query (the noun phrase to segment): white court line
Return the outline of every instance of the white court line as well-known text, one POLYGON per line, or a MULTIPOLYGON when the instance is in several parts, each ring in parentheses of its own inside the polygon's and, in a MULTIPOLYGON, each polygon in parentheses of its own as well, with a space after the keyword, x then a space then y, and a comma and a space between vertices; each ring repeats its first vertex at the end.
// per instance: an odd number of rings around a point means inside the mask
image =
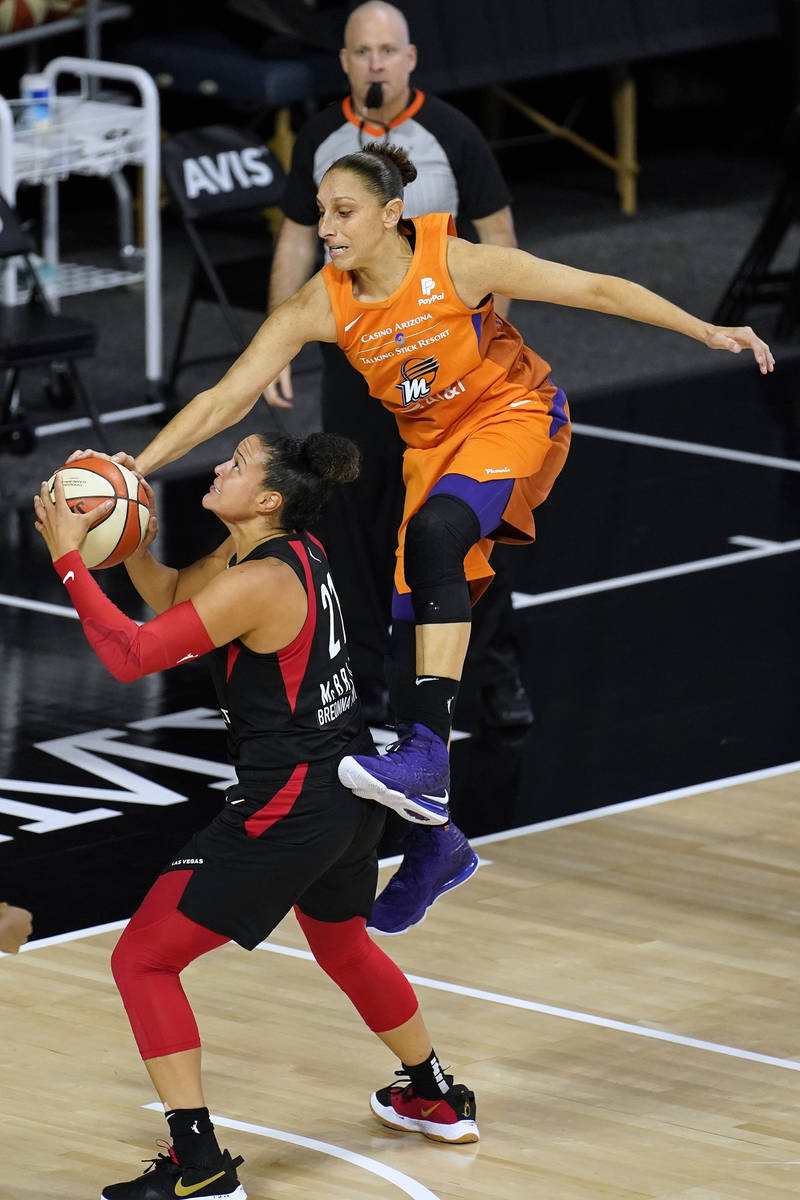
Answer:
MULTIPOLYGON (((414 1200, 440 1200, 437 1196, 422 1184, 405 1174, 377 1160, 334 1144, 264 1126, 210 1114, 214 1125, 264 1137, 326 1154, 363 1169, 383 1179, 397 1187, 414 1200)), ((141 1106, 145 1109, 163 1113, 165 1107, 159 1101, 141 1106)))
POLYGON ((575 432, 593 437, 708 457, 797 472, 800 471, 800 461, 796 460, 719 447, 698 443, 594 426, 573 422, 572 427, 575 432))
MULTIPOLYGON (((742 544, 747 543, 749 548, 708 558, 575 586, 533 594, 512 591, 512 602, 514 609, 545 605, 566 600, 752 561, 800 551, 800 539, 781 543, 750 539, 737 535, 728 540, 742 544)), ((0 594, 0 605, 3 605, 77 619, 77 615, 72 608, 0 594)))
MULTIPOLYGON (((762 1054, 726 1045, 711 1042, 644 1026, 532 1001, 517 997, 407 973, 405 974, 410 983, 445 992, 509 1007, 515 1008, 657 1040, 767 1065, 800 1072, 800 1062, 762 1054)), ((314 961, 311 952, 264 941, 255 948, 290 957, 314 961)))
MULTIPOLYGON (((165 406, 162 401, 128 409, 112 411, 99 414, 99 420, 101 424, 110 424, 129 419, 136 419, 163 411, 165 406)), ((91 427, 92 423, 89 418, 76 418, 68 420, 37 426, 34 431, 37 437, 52 435, 64 432, 69 432, 91 427)))
MULTIPOLYGON (((473 846, 486 845, 624 812, 656 805, 672 800, 723 789, 746 783, 757 782, 795 772, 800 772, 800 761, 797 761, 693 785, 562 817, 548 820, 469 839, 473 846)), ((23 952, 39 949, 124 928, 129 919, 116 921, 31 941, 21 947, 23 952)), ((379 860, 379 866, 395 865, 401 861, 399 855, 379 860)), ((298 956, 305 952, 295 951, 298 956)), ((7 956, 0 952, 0 958, 7 956)))
POLYGON ((753 548, 628 575, 596 581, 592 583, 533 594, 512 591, 512 601, 514 609, 538 606, 680 576, 800 551, 800 538, 789 542, 760 544, 753 548))
POLYGON ((544 821, 491 834, 470 838, 470 844, 474 846, 486 845, 534 833, 579 823, 585 821, 660 804, 670 800, 721 790, 746 783, 758 782, 800 771, 800 760, 719 779, 671 790, 657 794, 544 821))
POLYGON ((12 596, 7 594, 0 593, 0 605, 70 618, 78 619, 77 612, 70 606, 60 605, 12 596))
POLYGON ((735 535, 728 538, 728 541, 732 544, 754 548, 778 547, 782 544, 774 540, 752 537, 745 535, 735 535))
MULTIPOLYGON (((706 1041, 579 1011, 561 1008, 502 994, 464 986, 420 976, 408 975, 410 983, 455 994, 617 1031, 788 1070, 800 1071, 800 1062, 706 1041)), ((590 811, 474 839, 474 845, 504 840, 563 825, 574 824, 612 814, 662 803, 669 800, 778 776, 800 770, 800 762, 795 762, 650 796, 590 811)), ((21 947, 24 952, 124 927, 126 920, 35 941, 21 947)), ((256 948, 290 957, 313 961, 311 952, 264 941, 256 948)))

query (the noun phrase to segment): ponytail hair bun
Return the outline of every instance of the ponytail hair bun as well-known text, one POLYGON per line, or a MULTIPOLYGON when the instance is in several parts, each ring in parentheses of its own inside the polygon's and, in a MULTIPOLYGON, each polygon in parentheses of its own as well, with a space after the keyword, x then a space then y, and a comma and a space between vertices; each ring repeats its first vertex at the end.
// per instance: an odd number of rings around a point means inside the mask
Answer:
POLYGON ((372 142, 364 146, 364 153, 374 155, 395 166, 404 186, 416 180, 418 172, 416 168, 409 158, 405 149, 394 144, 387 144, 372 142))
POLYGON ((317 432, 303 438, 283 434, 275 438, 259 435, 265 457, 265 473, 262 485, 281 493, 283 499, 281 507, 281 523, 284 530, 303 530, 318 517, 335 484, 351 482, 357 478, 360 470, 361 454, 357 446, 347 438, 337 434, 317 432))
POLYGON ((309 471, 327 484, 346 483, 351 482, 357 478, 360 468, 361 455, 357 446, 347 438, 336 434, 317 432, 311 434, 304 439, 300 448, 299 465, 306 466, 309 471))
POLYGON ((417 170, 404 149, 396 145, 371 142, 360 151, 340 157, 328 170, 346 170, 356 175, 368 191, 375 196, 380 204, 384 205, 396 198, 403 199, 404 186, 417 178, 417 170))

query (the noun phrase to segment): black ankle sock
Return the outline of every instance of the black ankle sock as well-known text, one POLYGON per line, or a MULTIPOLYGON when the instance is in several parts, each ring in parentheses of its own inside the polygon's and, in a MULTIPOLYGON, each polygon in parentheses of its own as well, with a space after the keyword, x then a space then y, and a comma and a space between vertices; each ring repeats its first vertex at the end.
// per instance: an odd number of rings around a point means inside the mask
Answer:
POLYGON ((450 735, 455 705, 459 689, 459 681, 451 678, 422 675, 417 675, 415 681, 414 704, 414 720, 428 727, 446 743, 450 735))
POLYGON ((218 1144, 207 1108, 169 1110, 165 1114, 173 1141, 173 1148, 180 1164, 188 1166, 216 1166, 222 1159, 222 1152, 218 1144))
POLYGON ((449 1085, 433 1049, 428 1058, 419 1064, 412 1066, 402 1063, 403 1069, 407 1072, 416 1095, 425 1099, 436 1099, 449 1091, 449 1085))

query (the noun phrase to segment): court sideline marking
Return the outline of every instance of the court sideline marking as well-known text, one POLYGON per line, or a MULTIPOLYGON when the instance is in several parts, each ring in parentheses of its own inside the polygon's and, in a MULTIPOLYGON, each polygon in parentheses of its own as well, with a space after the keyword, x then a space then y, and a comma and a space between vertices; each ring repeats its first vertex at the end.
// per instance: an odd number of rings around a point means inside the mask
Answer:
MULTIPOLYGON (((779 543, 758 539, 746 539, 751 543, 756 542, 750 548, 730 553, 646 571, 534 594, 512 591, 512 601, 514 610, 553 603, 575 598, 681 576, 800 551, 800 539, 779 543)), ((742 544, 745 540, 742 534, 728 540, 742 544)))
MULTIPOLYGON (((410 983, 428 988, 508 1007, 515 1008, 625 1033, 762 1064, 800 1072, 800 1061, 780 1058, 649 1027, 532 1001, 516 997, 404 972, 410 983)), ((308 951, 263 941, 256 949, 313 962, 313 955, 308 951)))
MULTIPOLYGON (((720 459, 800 472, 800 461, 676 439, 602 427, 572 421, 572 430, 576 433, 596 438, 720 459)), ((101 413, 99 418, 101 423, 108 424, 155 414, 164 410, 164 403, 158 402, 153 404, 101 413)), ((91 427, 90 418, 82 417, 37 426, 34 433, 39 437, 91 427)))
POLYGON ((572 427, 574 432, 596 438, 696 455, 796 472, 800 472, 800 461, 776 456, 767 455, 652 435, 644 434, 573 422, 572 427))
MULTIPOLYGON (((513 608, 518 609, 549 604, 575 598, 734 565, 800 551, 800 539, 780 543, 763 539, 747 538, 743 535, 736 535, 729 540, 749 547, 738 551, 665 567, 534 594, 513 591, 512 596, 513 608)), ((54 604, 0 593, 0 605, 78 620, 76 611, 70 606, 54 604)))
MULTIPOLYGON (((800 1062, 759 1053, 582 1012, 543 1004, 515 997, 419 976, 408 975, 412 983, 509 1007, 513 1007, 640 1036, 794 1071, 800 1071, 800 1062)), ((670 800, 779 776, 800 770, 800 761, 709 782, 692 787, 686 787, 609 806, 473 839, 473 844, 485 845, 558 827, 664 803, 670 800)), ((123 920, 30 942, 22 947, 22 952, 60 944, 101 933, 123 928, 128 922, 123 920)), ((264 941, 258 948, 291 957, 313 960, 311 952, 264 941)), ((386 859, 380 865, 389 865, 393 860, 386 859)))
MULTIPOLYGON (((521 592, 512 592, 512 602, 515 609, 541 605, 731 565, 780 554, 791 553, 800 549, 800 539, 782 543, 736 536, 730 540, 753 548, 676 565, 532 595, 521 592)), ((800 461, 686 441, 572 422, 573 431, 590 437, 755 465, 800 472, 800 461)), ((57 605, 0 594, 0 605, 78 619, 72 607, 57 605)), ((152 405, 100 415, 102 421, 111 422, 156 411, 162 405, 152 405)), ((80 428, 91 424, 86 417, 37 428, 37 434, 80 428)))

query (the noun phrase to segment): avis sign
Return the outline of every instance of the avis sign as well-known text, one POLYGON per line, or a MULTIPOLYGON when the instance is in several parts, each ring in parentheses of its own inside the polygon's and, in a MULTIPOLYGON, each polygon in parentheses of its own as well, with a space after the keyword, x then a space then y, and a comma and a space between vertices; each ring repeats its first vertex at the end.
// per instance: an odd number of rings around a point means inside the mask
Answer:
POLYGON ((267 187, 273 183, 274 173, 269 163, 264 161, 264 155, 268 153, 267 146, 224 150, 215 155, 205 154, 185 159, 183 163, 183 177, 185 194, 190 201, 203 194, 214 196, 233 193, 240 189, 267 187))

